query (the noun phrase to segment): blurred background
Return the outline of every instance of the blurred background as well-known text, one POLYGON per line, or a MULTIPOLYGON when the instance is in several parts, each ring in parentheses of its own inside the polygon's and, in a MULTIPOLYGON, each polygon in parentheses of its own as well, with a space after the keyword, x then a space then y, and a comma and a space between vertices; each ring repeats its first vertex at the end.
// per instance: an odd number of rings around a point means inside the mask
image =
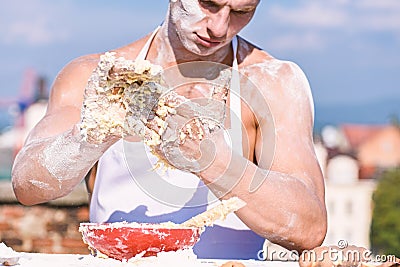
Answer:
MULTIPOLYGON (((400 161, 400 135, 399 131, 400 95, 400 1, 396 0, 262 0, 253 20, 241 35, 277 58, 294 61, 304 70, 310 82, 315 104, 315 140, 316 150, 326 179, 328 212, 330 224, 325 244, 335 244, 340 240, 374 249, 376 253, 390 251, 385 244, 392 243, 400 250, 400 243, 380 238, 380 214, 376 222, 373 208, 380 205, 375 193, 384 175, 397 178, 400 161)), ((54 212, 59 212, 59 220, 47 219, 36 226, 42 230, 41 236, 17 233, 20 220, 26 220, 27 213, 40 209, 48 210, 48 206, 40 206, 29 209, 17 205, 13 196, 10 183, 10 173, 13 159, 30 129, 43 116, 52 82, 62 67, 71 60, 85 54, 103 52, 126 44, 147 34, 163 21, 167 6, 167 0, 136 1, 80 0, 0 0, 0 202, 0 242, 4 241, 18 249, 29 251, 62 252, 81 251, 82 245, 76 238, 74 225, 65 218, 87 221, 87 198, 83 188, 72 198, 51 204, 54 212), (70 243, 64 241, 67 232, 70 236, 70 243), (77 247, 70 250, 62 249, 69 245, 77 247)), ((389 222, 398 221, 389 238, 400 240, 400 218, 396 194, 388 212, 395 212, 389 222)), ((391 194, 384 190, 383 199, 391 194)))

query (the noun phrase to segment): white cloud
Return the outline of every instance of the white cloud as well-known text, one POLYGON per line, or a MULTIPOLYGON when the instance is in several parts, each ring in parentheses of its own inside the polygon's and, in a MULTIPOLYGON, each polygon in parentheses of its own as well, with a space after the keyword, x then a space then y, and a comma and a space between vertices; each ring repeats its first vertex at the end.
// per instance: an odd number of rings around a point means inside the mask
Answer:
POLYGON ((372 30, 379 31, 392 32, 395 34, 399 35, 400 33, 400 14, 388 14, 385 16, 372 16, 363 18, 363 25, 364 30, 372 30))
POLYGON ((330 5, 325 2, 322 3, 313 1, 306 1, 298 6, 289 7, 280 5, 275 5, 269 8, 268 12, 271 17, 276 21, 278 21, 283 24, 289 24, 296 27, 319 28, 328 28, 341 27, 347 23, 349 18, 348 14, 345 9, 339 8, 343 5, 330 5))
POLYGON ((67 34, 61 30, 59 31, 53 31, 49 26, 49 21, 44 18, 35 18, 31 20, 25 20, 15 21, 11 23, 6 31, 1 38, 4 43, 9 44, 17 43, 21 42, 25 43, 29 45, 43 45, 53 43, 53 42, 65 40, 67 34))
POLYGON ((68 34, 66 28, 62 26, 62 16, 68 12, 68 7, 65 2, 59 1, 52 2, 40 0, 32 0, 28 1, 18 0, 12 1, 5 1, 2 6, 3 12, 0 21, 3 27, 0 28, 0 43, 11 45, 15 44, 38 45, 44 45, 65 40, 68 34))
POLYGON ((358 1, 354 3, 357 7, 361 8, 372 9, 377 10, 375 9, 387 10, 391 10, 395 9, 400 10, 400 1, 396 0, 365 0, 361 1, 358 1))
POLYGON ((364 0, 360 1, 348 0, 337 0, 321 1, 300 0, 290 4, 285 4, 275 1, 264 6, 263 12, 264 24, 267 19, 269 25, 277 30, 272 32, 271 36, 267 42, 269 47, 272 42, 274 47, 280 47, 280 49, 293 50, 305 50, 316 49, 323 50, 334 49, 337 44, 342 45, 347 42, 348 47, 352 46, 352 42, 368 42, 372 45, 380 46, 378 34, 383 33, 387 36, 393 36, 393 38, 385 41, 388 42, 393 42, 391 45, 399 44, 400 32, 400 0, 364 0))
POLYGON ((303 0, 297 5, 292 5, 286 6, 276 4, 268 8, 267 15, 277 22, 284 25, 290 25, 291 27, 302 28, 317 30, 338 29, 344 31, 348 28, 364 31, 389 31, 400 32, 400 0, 371 0, 353 1, 345 0, 315 1, 303 0))
POLYGON ((127 0, 122 0, 117 3, 105 1, 89 3, 89 1, 71 0, 59 0, 55 1, 49 0, 2 0, 0 20, 0 44, 13 45, 17 44, 39 46, 41 45, 58 44, 72 40, 76 44, 87 38, 95 39, 99 36, 112 38, 118 35, 127 35, 126 32, 133 33, 143 31, 147 32, 146 28, 157 27, 155 26, 163 20, 165 14, 159 15, 167 5, 166 2, 159 0, 153 4, 158 5, 163 4, 163 8, 158 7, 154 11, 154 7, 143 2, 139 3, 134 3, 127 0), (135 7, 144 11, 142 12, 136 12, 135 7), (105 35, 103 31, 108 32, 105 35))
POLYGON ((303 50, 301 51, 307 50, 309 51, 322 49, 325 45, 325 41, 321 37, 321 36, 317 34, 312 32, 304 33, 296 33, 292 32, 287 34, 282 35, 272 38, 268 43, 268 48, 276 51, 291 50, 294 48, 298 50, 303 50))
POLYGON ((371 31, 392 32, 396 34, 400 34, 400 1, 381 0, 376 2, 367 1, 356 4, 359 12, 357 23, 358 21, 358 28, 365 31, 371 31))

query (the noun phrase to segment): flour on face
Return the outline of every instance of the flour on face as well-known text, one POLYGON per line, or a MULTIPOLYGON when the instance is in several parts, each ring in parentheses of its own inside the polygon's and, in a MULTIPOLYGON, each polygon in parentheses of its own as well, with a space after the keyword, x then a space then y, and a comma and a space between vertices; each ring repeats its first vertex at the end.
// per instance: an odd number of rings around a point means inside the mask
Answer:
POLYGON ((171 10, 171 18, 172 22, 176 27, 176 31, 182 43, 186 49, 193 53, 198 54, 201 52, 199 48, 196 44, 190 37, 197 31, 201 29, 199 24, 206 16, 202 11, 199 5, 198 1, 192 0, 183 0, 179 1, 172 1, 170 6, 171 10))

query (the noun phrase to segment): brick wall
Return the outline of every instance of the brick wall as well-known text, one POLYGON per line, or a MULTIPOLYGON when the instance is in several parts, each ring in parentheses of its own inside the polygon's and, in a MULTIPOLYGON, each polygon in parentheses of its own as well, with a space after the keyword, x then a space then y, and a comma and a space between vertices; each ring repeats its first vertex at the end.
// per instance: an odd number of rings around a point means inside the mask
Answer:
POLYGON ((83 188, 79 188, 65 201, 57 201, 46 204, 27 207, 20 204, 13 198, 2 199, 6 194, 3 189, 0 199, 0 241, 17 251, 22 252, 47 253, 59 253, 88 254, 89 252, 87 245, 83 243, 81 235, 78 230, 80 222, 89 222, 89 213, 87 201, 84 201, 87 197, 86 193, 83 188))

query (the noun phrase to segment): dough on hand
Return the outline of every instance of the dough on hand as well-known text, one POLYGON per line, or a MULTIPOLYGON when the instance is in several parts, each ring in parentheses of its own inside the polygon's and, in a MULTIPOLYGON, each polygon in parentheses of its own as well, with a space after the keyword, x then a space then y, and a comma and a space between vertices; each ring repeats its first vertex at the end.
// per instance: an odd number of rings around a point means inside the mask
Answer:
POLYGON ((108 52, 101 56, 97 66, 92 73, 86 86, 82 110, 80 128, 83 138, 92 143, 101 143, 110 135, 124 136, 135 131, 139 131, 144 127, 143 123, 151 114, 153 108, 162 92, 161 81, 162 68, 145 60, 132 61, 121 57, 116 57, 114 52, 108 52), (136 127, 134 130, 129 127, 136 127))

